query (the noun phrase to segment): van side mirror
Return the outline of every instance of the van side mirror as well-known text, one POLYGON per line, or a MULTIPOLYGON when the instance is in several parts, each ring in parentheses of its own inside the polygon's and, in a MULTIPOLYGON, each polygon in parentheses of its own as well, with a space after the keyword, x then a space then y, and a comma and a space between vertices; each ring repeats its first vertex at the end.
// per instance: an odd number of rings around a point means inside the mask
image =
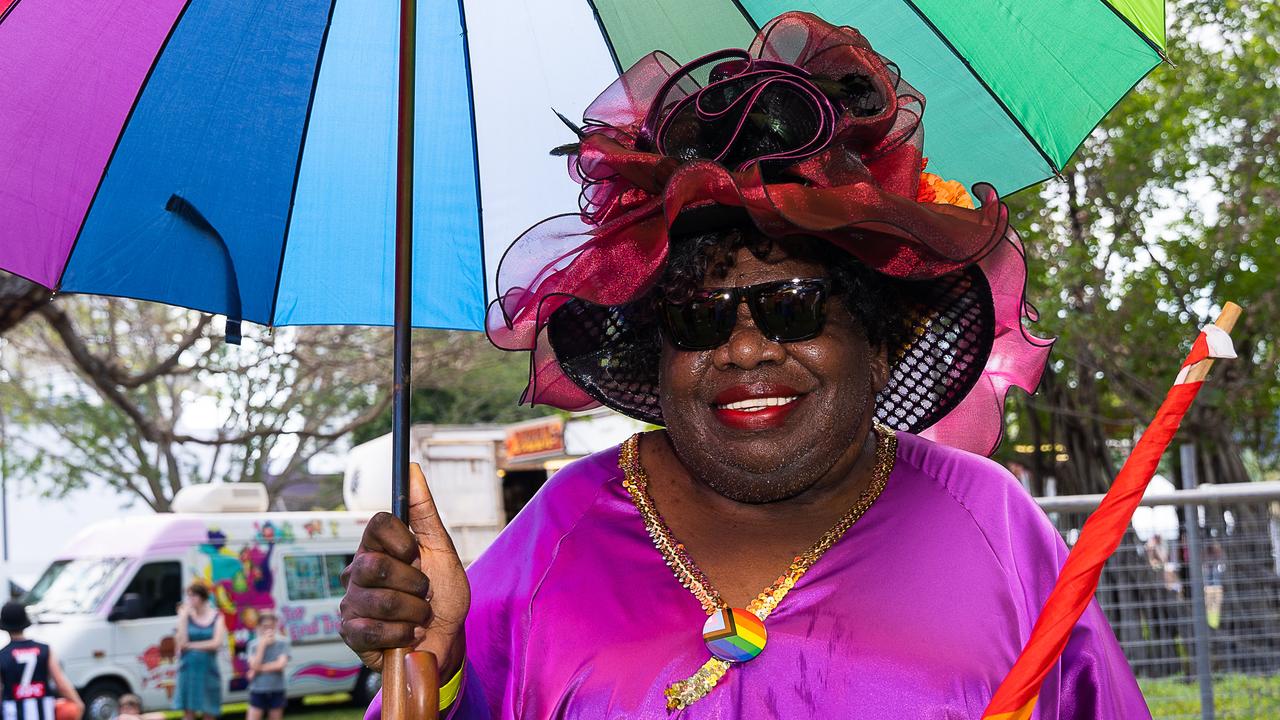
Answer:
POLYGON ((124 620, 129 620, 141 618, 145 615, 145 609, 142 597, 137 593, 125 593, 116 604, 108 616, 108 621, 113 622, 124 620))

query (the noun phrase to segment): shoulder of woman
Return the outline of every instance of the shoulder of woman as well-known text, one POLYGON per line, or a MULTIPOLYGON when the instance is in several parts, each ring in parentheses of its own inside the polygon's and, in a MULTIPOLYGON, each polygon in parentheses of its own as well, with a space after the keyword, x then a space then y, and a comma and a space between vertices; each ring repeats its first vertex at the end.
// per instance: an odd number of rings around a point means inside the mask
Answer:
POLYGON ((1015 530, 1021 542, 1031 542, 1047 546, 1062 543, 1060 538, 1035 500, 1007 468, 989 458, 941 444, 907 433, 898 433, 899 442, 897 458, 898 467, 922 477, 926 481, 941 488, 970 515, 986 536, 1006 535, 1005 530, 1015 530))
POLYGON ((618 466, 618 448, 614 447, 580 459, 556 472, 467 570, 472 592, 472 615, 480 614, 487 606, 514 606, 529 599, 535 591, 540 579, 556 561, 557 551, 564 540, 584 525, 583 519, 589 516, 600 501, 610 496, 608 489, 616 485, 620 489, 622 472, 618 466))
POLYGON ((572 525, 600 499, 601 490, 621 480, 622 472, 618 464, 619 446, 614 446, 575 461, 555 472, 522 511, 513 520, 507 529, 515 533, 531 532, 538 533, 547 530, 547 526, 561 528, 572 525))
POLYGON ((939 443, 906 432, 898 432, 897 466, 926 476, 941 486, 958 499, 987 495, 1003 498, 1011 490, 1021 491, 1023 496, 1030 498, 1014 476, 1004 466, 989 458, 939 443))

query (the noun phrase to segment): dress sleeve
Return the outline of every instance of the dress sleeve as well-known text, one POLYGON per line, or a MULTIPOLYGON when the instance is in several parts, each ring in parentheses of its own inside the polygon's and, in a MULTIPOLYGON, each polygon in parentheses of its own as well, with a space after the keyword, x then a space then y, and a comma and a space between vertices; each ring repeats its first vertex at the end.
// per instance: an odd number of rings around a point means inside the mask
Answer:
MULTIPOLYGON (((1149 720, 1151 716, 1131 669, 1111 628, 1095 599, 1074 628, 1063 654, 1058 673, 1057 714, 1045 716, 1062 720, 1149 720)), ((1042 692, 1041 701, 1049 701, 1042 692)))
MULTIPOLYGON (((991 460, 935 445, 913 447, 924 456, 924 465, 943 481, 949 492, 969 511, 1008 578, 1009 590, 1017 606, 1020 645, 1025 644, 1067 558, 1068 549, 1059 532, 1032 497, 1005 468, 991 460)), ((1060 660, 1050 671, 1041 686, 1033 720, 1149 720, 1151 716, 1132 671, 1111 628, 1095 598, 1075 626, 1060 660)))

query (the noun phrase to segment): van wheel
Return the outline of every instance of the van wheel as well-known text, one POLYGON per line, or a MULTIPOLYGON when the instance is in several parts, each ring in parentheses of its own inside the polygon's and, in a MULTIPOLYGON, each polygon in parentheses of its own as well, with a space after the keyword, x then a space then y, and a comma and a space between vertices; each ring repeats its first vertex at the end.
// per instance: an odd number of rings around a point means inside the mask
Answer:
POLYGON ((351 694, 353 704, 360 706, 367 706, 373 699, 381 687, 381 675, 366 668, 362 668, 351 694))
POLYGON ((80 693, 85 706, 84 720, 110 720, 118 713, 120 697, 128 692, 128 688, 120 681, 109 679, 99 679, 89 683, 80 693))

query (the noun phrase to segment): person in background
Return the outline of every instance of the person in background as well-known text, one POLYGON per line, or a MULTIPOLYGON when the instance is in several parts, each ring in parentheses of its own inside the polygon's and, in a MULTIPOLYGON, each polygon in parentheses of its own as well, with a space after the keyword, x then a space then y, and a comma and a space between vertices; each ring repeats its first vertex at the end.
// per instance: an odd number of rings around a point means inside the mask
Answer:
POLYGON ((174 709, 183 711, 184 720, 193 720, 197 712, 205 718, 217 718, 221 710, 221 683, 217 660, 219 649, 226 644, 227 630, 221 614, 209 603, 210 593, 207 587, 197 582, 189 586, 186 593, 186 601, 179 606, 175 646, 180 656, 174 704, 174 709))
POLYGON ((24 604, 14 601, 5 603, 0 612, 0 629, 9 634, 9 643, 0 649, 0 716, 7 720, 56 720, 55 706, 58 698, 62 697, 74 706, 76 718, 83 714, 84 705, 74 686, 66 677, 52 649, 48 645, 26 638, 23 631, 31 625, 24 604))
POLYGON ((256 636, 250 641, 247 650, 249 661, 249 707, 246 713, 246 720, 261 720, 265 711, 270 720, 281 720, 286 699, 284 671, 289 661, 289 640, 278 632, 278 618, 272 611, 263 611, 259 617, 256 636))
POLYGON ((142 713, 142 702, 140 697, 134 694, 126 694, 120 697, 118 711, 112 720, 164 720, 164 713, 158 712, 142 713))

